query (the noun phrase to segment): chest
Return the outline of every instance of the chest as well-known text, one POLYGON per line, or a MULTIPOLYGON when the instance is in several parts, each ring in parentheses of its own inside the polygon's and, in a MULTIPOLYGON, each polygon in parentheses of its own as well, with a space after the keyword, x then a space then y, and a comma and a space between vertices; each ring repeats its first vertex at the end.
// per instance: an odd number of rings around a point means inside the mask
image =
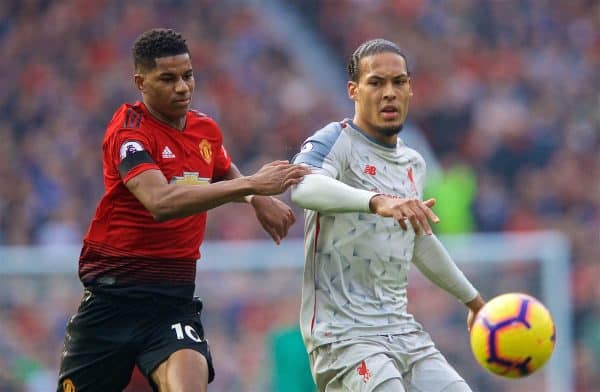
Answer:
POLYGON ((343 174, 345 178, 342 180, 350 185, 364 189, 407 198, 420 197, 420 189, 419 182, 423 168, 420 160, 415 156, 398 152, 389 152, 371 151, 357 148, 352 151, 345 170, 343 174))
POLYGON ((212 179, 214 170, 217 150, 217 141, 212 139, 196 135, 189 135, 183 134, 161 135, 155 139, 153 158, 169 182, 177 180, 178 182, 193 178, 201 178, 209 181, 212 179))

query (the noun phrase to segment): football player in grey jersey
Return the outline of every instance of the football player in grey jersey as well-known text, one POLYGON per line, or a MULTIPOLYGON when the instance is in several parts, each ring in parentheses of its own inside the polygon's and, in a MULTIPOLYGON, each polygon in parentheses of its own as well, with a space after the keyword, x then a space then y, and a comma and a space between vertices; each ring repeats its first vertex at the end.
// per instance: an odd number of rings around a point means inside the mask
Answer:
POLYGON ((305 209, 305 267, 300 321, 303 338, 309 354, 313 376, 320 391, 428 391, 470 391, 469 387, 435 347, 430 337, 407 310, 407 271, 412 263, 428 278, 468 307, 467 328, 484 302, 478 292, 458 268, 444 247, 432 232, 430 223, 439 221, 433 210, 435 199, 422 200, 426 166, 420 154, 405 145, 398 135, 405 121, 412 92, 406 57, 395 43, 381 39, 364 42, 356 49, 349 63, 348 95, 355 105, 354 118, 326 125, 306 140, 294 161, 308 166, 313 170, 292 191, 292 200, 305 209))

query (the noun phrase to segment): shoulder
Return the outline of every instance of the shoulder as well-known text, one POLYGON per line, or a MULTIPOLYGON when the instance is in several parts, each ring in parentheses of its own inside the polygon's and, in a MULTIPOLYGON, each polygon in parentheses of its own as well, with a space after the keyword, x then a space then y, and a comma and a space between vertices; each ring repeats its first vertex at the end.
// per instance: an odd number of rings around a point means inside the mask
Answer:
POLYGON ((302 145, 302 152, 318 147, 318 149, 321 153, 325 154, 329 153, 332 149, 338 150, 340 147, 345 146, 349 143, 348 135, 344 132, 345 124, 342 122, 332 122, 317 131, 312 135, 306 139, 302 145))
POLYGON ((142 108, 138 104, 134 104, 124 103, 116 109, 108 125, 108 129, 119 129, 126 128, 133 129, 140 128, 144 116, 144 112, 142 108))
POLYGON ((424 162, 424 158, 423 157, 418 151, 410 147, 406 146, 404 146, 403 153, 407 156, 412 160, 416 160, 424 162))
POLYGON ((344 129, 343 123, 337 122, 332 122, 317 131, 303 142, 300 152, 294 158, 294 162, 299 163, 306 163, 316 167, 321 167, 326 160, 335 161, 342 161, 346 155, 346 143, 342 141, 347 139, 344 129))
POLYGON ((147 115, 139 102, 134 104, 124 103, 114 112, 113 116, 108 125, 103 140, 103 147, 116 148, 123 148, 127 142, 134 142, 141 146, 145 146, 145 149, 149 149, 152 143, 151 142, 155 136, 152 131, 152 127, 147 127, 147 115))
POLYGON ((188 113, 187 120, 189 123, 187 128, 196 131, 201 131, 204 136, 220 136, 221 132, 220 128, 217 122, 211 117, 199 111, 191 109, 188 113))
POLYGON ((108 137, 121 131, 126 129, 135 130, 142 128, 145 116, 145 112, 139 103, 133 104, 125 103, 117 108, 107 126, 107 131, 105 136, 108 137))
POLYGON ((339 122, 333 122, 326 125, 317 131, 311 136, 307 140, 317 141, 327 144, 332 145, 339 139, 342 134, 343 124, 339 122))
POLYGON ((426 162, 422 155, 416 150, 412 148, 407 146, 401 141, 399 141, 399 147, 401 151, 401 155, 407 159, 415 169, 417 171, 426 171, 426 162))

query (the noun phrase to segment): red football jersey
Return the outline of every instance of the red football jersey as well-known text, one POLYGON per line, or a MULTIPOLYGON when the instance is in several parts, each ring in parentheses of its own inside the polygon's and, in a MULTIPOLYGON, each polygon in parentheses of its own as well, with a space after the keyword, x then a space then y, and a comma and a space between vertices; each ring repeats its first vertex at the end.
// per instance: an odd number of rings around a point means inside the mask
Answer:
POLYGON ((125 186, 130 179, 149 169, 160 169, 169 183, 185 184, 191 186, 201 186, 225 176, 230 169, 231 161, 222 144, 222 135, 216 122, 204 114, 194 111, 188 111, 185 129, 180 131, 154 118, 142 103, 138 102, 134 105, 124 104, 115 113, 107 128, 103 143, 103 172, 105 192, 100 201, 85 238, 79 264, 79 275, 84 284, 93 283, 121 285, 155 283, 192 283, 195 279, 196 261, 200 256, 199 248, 205 232, 206 212, 162 222, 155 221, 149 212, 125 186), (140 155, 146 158, 140 162, 129 163, 124 171, 122 163, 129 152, 146 151, 140 155))

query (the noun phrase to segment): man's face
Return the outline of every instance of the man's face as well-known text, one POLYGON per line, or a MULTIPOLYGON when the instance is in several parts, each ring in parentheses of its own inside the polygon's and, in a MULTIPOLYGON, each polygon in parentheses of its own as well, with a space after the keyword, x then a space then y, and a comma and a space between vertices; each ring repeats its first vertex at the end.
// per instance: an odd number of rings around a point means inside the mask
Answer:
POLYGON ((409 78, 405 61, 401 55, 390 52, 384 52, 362 58, 359 65, 360 75, 358 82, 348 82, 348 95, 355 103, 355 123, 361 128, 373 136, 380 136, 384 139, 394 136, 398 133, 407 116, 410 97, 412 95, 409 78))
POLYGON ((135 78, 136 84, 141 91, 144 99, 144 103, 167 120, 172 121, 180 120, 186 116, 191 104, 191 99, 195 85, 190 57, 188 53, 178 55, 158 58, 155 59, 156 67, 152 69, 136 73, 135 78))

